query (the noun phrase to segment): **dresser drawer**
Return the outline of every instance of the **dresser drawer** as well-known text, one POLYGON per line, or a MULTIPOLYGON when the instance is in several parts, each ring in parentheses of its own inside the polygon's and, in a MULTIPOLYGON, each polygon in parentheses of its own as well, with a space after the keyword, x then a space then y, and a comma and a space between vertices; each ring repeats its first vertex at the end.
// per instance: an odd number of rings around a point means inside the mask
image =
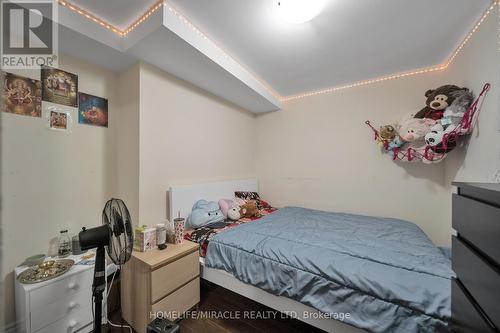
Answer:
POLYGON ((170 319, 174 320, 176 319, 199 302, 200 298, 200 279, 196 278, 182 287, 156 303, 152 305, 152 309, 153 313, 162 312, 162 315, 170 319))
POLYGON ((151 290, 151 295, 152 303, 156 302, 176 289, 199 275, 199 253, 196 251, 164 266, 152 271, 151 290))
POLYGON ((452 285, 452 320, 451 327, 453 332, 460 333, 495 333, 496 331, 492 325, 483 315, 475 303, 467 294, 467 293, 459 283, 453 278, 452 285))
POLYGON ((91 294, 92 296, 92 289, 88 288, 77 293, 58 300, 56 301, 38 308, 31 312, 31 330, 36 331, 56 321, 81 310, 82 309, 92 306, 91 294))
POLYGON ((500 209, 494 206, 487 204, 465 197, 457 195, 453 195, 453 204, 452 213, 453 219, 452 226, 460 235, 469 241, 500 265, 500 209))
POLYGON ((482 258, 478 255, 467 245, 458 238, 453 237, 452 242, 452 254, 453 258, 452 263, 453 268, 459 279, 481 308, 491 320, 496 327, 500 327, 500 296, 500 272, 495 269, 491 266, 482 258))
POLYGON ((66 299, 66 298, 76 294, 81 291, 86 289, 91 288, 93 279, 93 269, 88 269, 86 271, 72 275, 58 281, 34 290, 30 292, 30 305, 31 311, 47 305, 60 299, 66 299))
POLYGON ((36 332, 37 333, 69 333, 76 332, 89 324, 93 323, 92 312, 92 307, 87 307, 79 310, 47 326, 36 332))

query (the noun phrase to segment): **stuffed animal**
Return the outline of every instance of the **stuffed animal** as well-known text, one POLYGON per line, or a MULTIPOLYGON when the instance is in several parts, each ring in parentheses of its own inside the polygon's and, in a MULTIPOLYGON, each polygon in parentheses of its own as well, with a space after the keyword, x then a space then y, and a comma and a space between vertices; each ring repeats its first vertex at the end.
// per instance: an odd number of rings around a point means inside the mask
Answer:
POLYGON ((453 94, 458 91, 468 91, 468 88, 461 88, 457 86, 453 85, 445 85, 433 90, 429 90, 424 94, 427 98, 426 102, 426 106, 415 115, 415 118, 430 118, 436 120, 438 120, 442 118, 445 109, 452 104, 457 95, 453 94))
POLYGON ((240 208, 236 206, 235 206, 231 208, 227 211, 227 218, 229 218, 231 220, 236 221, 240 219, 241 217, 240 212, 240 208))
POLYGON ((199 200, 194 204, 190 215, 188 219, 188 225, 192 228, 198 228, 209 225, 215 223, 224 221, 224 217, 219 207, 218 203, 214 202, 209 202, 205 200, 199 200))
POLYGON ((396 148, 397 148, 401 147, 404 143, 399 135, 397 135, 393 140, 389 142, 387 146, 387 150, 393 150, 396 148))
POLYGON ((379 140, 384 141, 391 141, 395 138, 397 133, 396 132, 395 128, 391 125, 384 125, 386 126, 381 126, 379 130, 379 140))
POLYGON ((463 118, 465 113, 474 100, 474 94, 467 89, 463 90, 456 91, 452 93, 454 100, 450 106, 446 108, 441 121, 442 126, 449 131, 454 130, 461 122, 463 118), (451 125, 452 129, 448 130, 451 125))
POLYGON ((449 126, 445 129, 440 123, 435 124, 437 125, 432 126, 431 131, 425 135, 425 141, 431 148, 434 152, 441 154, 447 153, 453 150, 457 145, 456 139, 454 135, 449 136, 446 145, 446 149, 443 148, 443 139, 446 134, 450 134, 456 128, 453 126, 449 126))
POLYGON ((259 216, 258 212, 257 203, 254 201, 249 201, 244 204, 245 205, 240 206, 240 211, 239 209, 240 217, 241 218, 246 218, 257 217, 259 216))
POLYGON ((432 127, 430 132, 425 135, 425 141, 431 148, 434 152, 442 154, 447 153, 454 149, 457 143, 455 135, 450 135, 447 140, 446 149, 444 149, 443 145, 443 139, 446 134, 449 134, 454 130, 455 126, 449 126, 445 129, 440 123, 438 123, 432 127))
POLYGON ((228 199, 222 199, 218 201, 218 202, 220 209, 221 210, 224 217, 227 218, 228 216, 228 210, 233 207, 237 206, 237 205, 234 200, 228 199))
POLYGON ((406 142, 406 147, 416 148, 420 148, 425 146, 425 142, 424 137, 436 123, 436 121, 431 119, 419 119, 410 117, 403 120, 398 124, 397 129, 398 133, 402 140, 406 142))

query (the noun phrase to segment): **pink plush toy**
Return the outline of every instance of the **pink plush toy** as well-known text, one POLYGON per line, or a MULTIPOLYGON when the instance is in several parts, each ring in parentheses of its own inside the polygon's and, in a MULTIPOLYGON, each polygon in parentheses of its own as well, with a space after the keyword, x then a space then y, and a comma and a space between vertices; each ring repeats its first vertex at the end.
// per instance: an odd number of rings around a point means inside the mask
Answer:
POLYGON ((408 142, 407 147, 418 148, 425 146, 425 135, 430 131, 432 126, 436 125, 436 120, 431 119, 427 118, 422 119, 409 117, 411 118, 406 118, 399 123, 397 127, 398 134, 399 134, 403 141, 408 142))
POLYGON ((229 199, 220 199, 218 202, 220 208, 225 218, 227 218, 227 216, 228 210, 236 205, 234 201, 229 199))

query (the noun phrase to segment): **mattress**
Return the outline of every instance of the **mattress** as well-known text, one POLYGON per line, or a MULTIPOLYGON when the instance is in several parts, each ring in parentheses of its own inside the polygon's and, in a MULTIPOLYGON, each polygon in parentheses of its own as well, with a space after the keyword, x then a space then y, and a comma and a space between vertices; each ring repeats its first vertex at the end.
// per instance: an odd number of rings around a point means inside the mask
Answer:
POLYGON ((345 323, 374 332, 449 332, 448 323, 450 316, 451 279, 453 275, 450 261, 414 223, 395 219, 326 212, 295 207, 286 207, 257 221, 224 231, 214 236, 209 243, 205 260, 206 267, 225 270, 241 281, 260 288, 276 295, 288 297, 317 309, 333 318, 343 317, 345 323))

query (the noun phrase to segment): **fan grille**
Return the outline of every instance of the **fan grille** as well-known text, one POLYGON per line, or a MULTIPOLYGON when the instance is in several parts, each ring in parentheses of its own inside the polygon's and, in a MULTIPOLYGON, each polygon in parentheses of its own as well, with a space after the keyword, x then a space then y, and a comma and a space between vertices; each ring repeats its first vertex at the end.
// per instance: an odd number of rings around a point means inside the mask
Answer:
POLYGON ((104 208, 102 216, 102 223, 108 225, 110 235, 107 250, 108 255, 113 262, 117 265, 122 265, 129 260, 132 252, 133 244, 133 235, 131 218, 128 210, 124 202, 120 199, 113 198, 107 202, 104 208))

